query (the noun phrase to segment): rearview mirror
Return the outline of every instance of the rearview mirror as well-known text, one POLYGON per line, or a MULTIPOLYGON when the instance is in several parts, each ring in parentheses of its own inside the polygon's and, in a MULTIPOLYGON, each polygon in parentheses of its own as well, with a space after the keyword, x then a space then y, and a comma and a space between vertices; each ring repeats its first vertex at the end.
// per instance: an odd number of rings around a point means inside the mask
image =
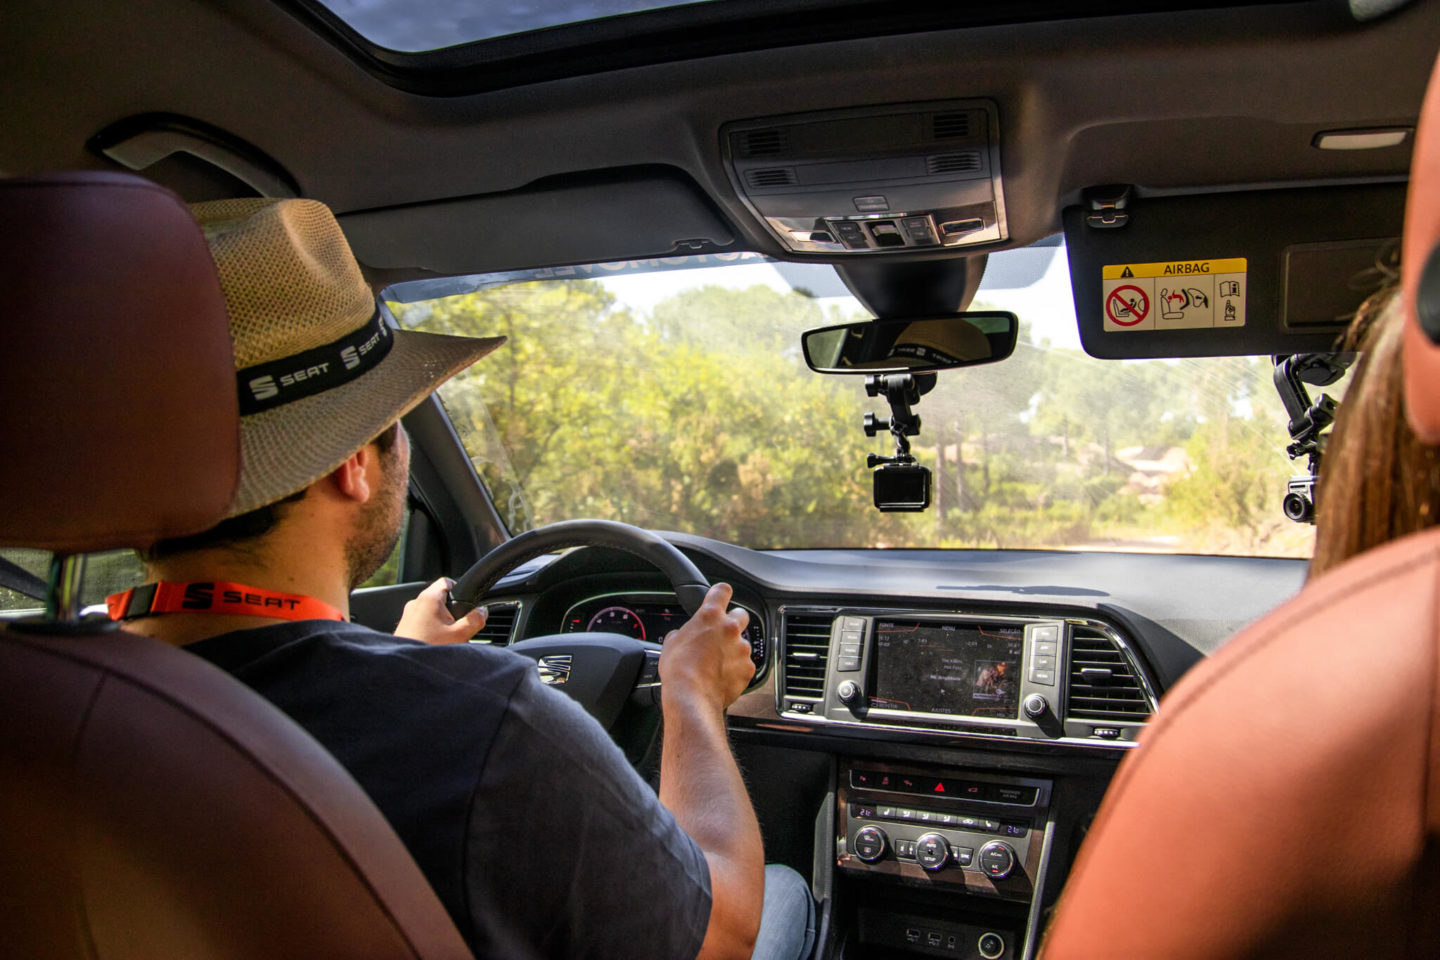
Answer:
POLYGON ((815 372, 867 374, 918 373, 994 362, 1009 357, 1016 343, 1019 324, 1015 313, 997 311, 968 313, 933 318, 873 320, 815 329, 802 334, 802 345, 807 363, 815 372))

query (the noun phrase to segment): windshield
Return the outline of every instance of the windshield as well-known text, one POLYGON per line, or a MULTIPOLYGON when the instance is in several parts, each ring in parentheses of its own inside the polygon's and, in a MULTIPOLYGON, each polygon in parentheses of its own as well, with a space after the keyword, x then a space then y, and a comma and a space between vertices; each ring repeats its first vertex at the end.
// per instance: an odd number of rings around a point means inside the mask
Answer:
POLYGON ((829 265, 774 263, 752 254, 715 255, 403 284, 392 290, 392 308, 405 328, 469 335, 506 335, 509 343, 440 389, 441 398, 511 533, 563 519, 593 517, 707 536, 755 548, 884 547, 1116 550, 1309 557, 1314 529, 1285 519, 1280 507, 1288 478, 1301 471, 1285 457, 1286 423, 1266 357, 1128 361, 1096 360, 1080 350, 1063 243, 1055 238, 1034 247, 992 255, 973 309, 1011 310, 1021 319, 1020 341, 1009 360, 940 373, 937 386, 915 406, 923 424, 912 450, 933 472, 933 503, 924 514, 881 513, 874 508, 866 455, 894 453, 889 434, 867 438, 861 425, 866 410, 889 416, 883 399, 866 398, 862 377, 817 375, 807 368, 799 347, 802 330, 867 317, 829 265))

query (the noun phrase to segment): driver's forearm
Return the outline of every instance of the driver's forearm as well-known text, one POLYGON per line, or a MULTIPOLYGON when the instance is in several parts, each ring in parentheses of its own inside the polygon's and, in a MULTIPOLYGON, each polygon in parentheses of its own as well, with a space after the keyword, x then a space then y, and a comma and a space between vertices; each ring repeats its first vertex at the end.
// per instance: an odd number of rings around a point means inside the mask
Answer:
POLYGON ((697 705, 669 691, 664 707, 664 733, 659 798, 704 853, 711 873, 712 916, 701 957, 749 957, 757 933, 763 901, 764 855, 760 832, 750 799, 727 742, 724 712, 697 705))

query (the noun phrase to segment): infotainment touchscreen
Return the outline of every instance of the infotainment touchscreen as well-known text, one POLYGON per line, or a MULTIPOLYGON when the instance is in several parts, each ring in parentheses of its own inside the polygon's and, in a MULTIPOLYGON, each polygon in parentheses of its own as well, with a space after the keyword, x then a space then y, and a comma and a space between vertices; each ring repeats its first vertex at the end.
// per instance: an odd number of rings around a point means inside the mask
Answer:
POLYGON ((949 715, 1014 719, 1018 716, 1019 685, 1023 644, 1023 625, 879 619, 875 621, 876 641, 876 683, 870 706, 877 708, 949 715))

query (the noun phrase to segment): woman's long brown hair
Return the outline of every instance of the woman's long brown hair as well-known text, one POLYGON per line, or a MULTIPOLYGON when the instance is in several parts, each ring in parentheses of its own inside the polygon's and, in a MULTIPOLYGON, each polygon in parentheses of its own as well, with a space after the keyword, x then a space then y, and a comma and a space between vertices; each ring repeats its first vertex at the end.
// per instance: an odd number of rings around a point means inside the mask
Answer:
POLYGON ((1366 300, 1346 338, 1344 348, 1363 351, 1324 453, 1317 492, 1317 540, 1309 574, 1313 578, 1361 552, 1433 526, 1440 517, 1440 449, 1421 442, 1406 423, 1402 370, 1403 315, 1397 290, 1393 287, 1366 300))

